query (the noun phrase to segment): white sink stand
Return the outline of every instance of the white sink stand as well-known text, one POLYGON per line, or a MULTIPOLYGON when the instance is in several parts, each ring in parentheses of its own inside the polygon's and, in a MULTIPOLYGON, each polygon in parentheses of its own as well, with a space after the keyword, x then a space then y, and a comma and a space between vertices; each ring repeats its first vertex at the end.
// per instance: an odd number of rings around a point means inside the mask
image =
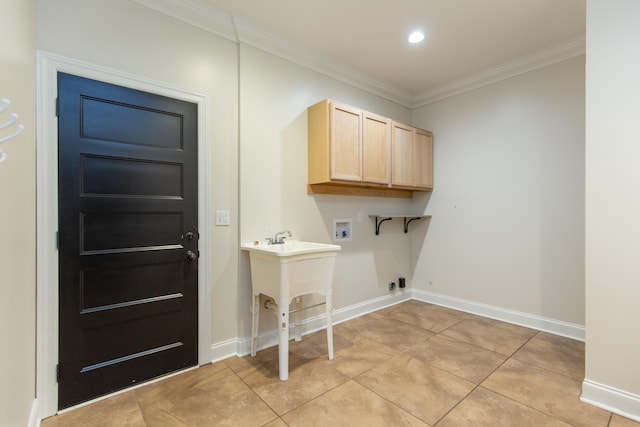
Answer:
MULTIPOLYGON (((289 306, 290 300, 280 298, 275 305, 275 312, 278 318, 279 328, 278 326, 279 342, 279 377, 282 382, 288 380, 289 333, 290 317, 289 306)), ((328 351, 328 359, 333 361, 334 357, 332 322, 332 294, 330 293, 316 292, 325 296, 326 316, 326 327, 328 351)), ((252 320, 251 356, 256 356, 256 345, 258 336, 260 303, 260 293, 253 295, 252 320)), ((301 311, 305 309, 302 306, 302 294, 294 298, 294 309, 295 341, 302 341, 302 334, 301 311)), ((275 298, 268 295, 265 295, 271 298, 275 298)))
POLYGON ((260 300, 261 294, 272 298, 278 308, 274 307, 278 319, 279 349, 279 377, 283 382, 288 379, 289 334, 290 316, 289 305, 294 301, 295 340, 300 341, 302 336, 301 323, 302 295, 317 294, 325 296, 328 356, 331 361, 334 357, 332 319, 332 287, 335 258, 340 246, 336 245, 313 244, 306 242, 299 242, 288 247, 278 248, 259 247, 244 245, 242 249, 249 251, 252 280, 252 315, 251 356, 255 356, 259 322, 260 300), (313 250, 308 247, 314 245, 313 250))

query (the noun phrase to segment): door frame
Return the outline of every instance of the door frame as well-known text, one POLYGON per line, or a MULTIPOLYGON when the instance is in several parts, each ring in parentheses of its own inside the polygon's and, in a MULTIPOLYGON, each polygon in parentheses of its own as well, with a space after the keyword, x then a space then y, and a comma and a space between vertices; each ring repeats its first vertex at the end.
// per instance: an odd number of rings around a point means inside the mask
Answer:
POLYGON ((36 267, 37 277, 36 365, 36 402, 40 419, 53 415, 58 412, 58 389, 56 377, 56 366, 58 362, 58 288, 59 284, 58 267, 59 260, 56 237, 58 226, 58 131, 56 114, 57 80, 58 72, 63 72, 185 101, 197 104, 198 135, 198 229, 200 236, 198 247, 200 254, 198 269, 198 365, 211 362, 211 307, 208 303, 211 291, 208 285, 211 275, 209 227, 209 174, 207 165, 209 141, 209 101, 208 96, 169 84, 44 51, 36 51, 37 95, 36 103, 37 115, 37 201, 36 235, 37 253, 36 267))

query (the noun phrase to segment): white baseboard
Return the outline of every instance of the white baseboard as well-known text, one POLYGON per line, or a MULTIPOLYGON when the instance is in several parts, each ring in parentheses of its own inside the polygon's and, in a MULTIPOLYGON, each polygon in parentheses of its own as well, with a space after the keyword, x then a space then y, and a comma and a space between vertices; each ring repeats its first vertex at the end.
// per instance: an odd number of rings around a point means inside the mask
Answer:
MULTIPOLYGON (((411 293, 409 289, 396 291, 392 294, 370 300, 339 309, 334 310, 333 319, 334 325, 401 302, 411 299, 411 293)), ((215 362, 233 356, 244 356, 250 354, 250 337, 244 337, 219 343, 215 343, 211 346, 212 358, 215 362)), ((302 327, 303 331, 302 334, 305 335, 324 329, 326 326, 325 314, 321 314, 303 320, 302 327)), ((276 330, 262 332, 258 337, 257 348, 259 350, 271 347, 278 344, 278 334, 276 330)), ((292 338, 295 332, 292 324, 291 333, 292 338)))
POLYGON ((395 305, 408 300, 412 299, 412 291, 409 287, 402 290, 397 290, 392 294, 366 301, 336 310, 334 316, 334 325, 372 312, 373 312, 389 306, 395 305))
POLYGON ((413 299, 446 307, 522 326, 581 341, 585 341, 585 326, 543 317, 490 305, 421 290, 412 289, 412 295, 413 299))
MULTIPOLYGON (((446 307, 518 325, 581 341, 585 340, 585 326, 542 317, 499 307, 415 289, 398 290, 394 293, 335 310, 333 318, 334 325, 389 306, 413 299, 446 307)), ((244 337, 211 344, 211 358, 213 362, 234 356, 244 356, 250 354, 250 337, 244 337)), ((303 335, 311 333, 325 328, 325 318, 323 314, 303 320, 303 335)), ((258 338, 257 349, 259 350, 278 345, 278 335, 276 330, 262 332, 258 338)))
POLYGON ((238 355, 238 344, 240 340, 236 338, 231 339, 215 343, 212 344, 210 349, 211 359, 212 363, 228 358, 232 356, 238 355))
POLYGON ((640 422, 640 396, 616 389, 612 387, 586 379, 583 382, 582 394, 580 400, 584 402, 601 408, 638 422, 640 422))
POLYGON ((39 403, 37 399, 34 399, 33 401, 29 419, 28 426, 29 427, 39 427, 41 421, 39 415, 39 403))

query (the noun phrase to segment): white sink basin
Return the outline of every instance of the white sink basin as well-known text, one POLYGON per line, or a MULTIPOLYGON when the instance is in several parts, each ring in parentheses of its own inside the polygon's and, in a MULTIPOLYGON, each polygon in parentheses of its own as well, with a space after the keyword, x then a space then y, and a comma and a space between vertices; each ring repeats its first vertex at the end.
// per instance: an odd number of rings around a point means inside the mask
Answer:
POLYGON ((318 243, 293 240, 294 241, 287 241, 283 244, 268 244, 260 242, 261 243, 246 243, 242 244, 242 249, 252 252, 257 252, 274 255, 280 257, 284 257, 296 255, 312 253, 337 251, 342 248, 338 245, 318 243))
POLYGON ((283 244, 249 243, 242 244, 242 250, 249 251, 253 291, 254 295, 260 293, 270 296, 283 303, 306 293, 320 292, 325 295, 331 293, 335 258, 341 246, 337 245, 293 240, 283 244))

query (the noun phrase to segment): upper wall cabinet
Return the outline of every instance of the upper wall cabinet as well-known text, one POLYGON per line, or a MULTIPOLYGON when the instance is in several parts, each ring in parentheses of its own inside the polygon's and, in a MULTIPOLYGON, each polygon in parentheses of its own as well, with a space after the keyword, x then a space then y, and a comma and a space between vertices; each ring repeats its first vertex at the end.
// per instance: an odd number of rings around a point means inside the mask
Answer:
POLYGON ((392 172, 391 185, 394 187, 401 187, 414 189, 431 190, 433 187, 433 141, 431 132, 412 127, 398 122, 392 122, 392 172))
POLYGON ((330 100, 324 100, 308 108, 308 176, 310 193, 397 197, 412 197, 412 191, 432 190, 432 144, 431 133, 396 123, 387 118, 350 106, 330 100), (394 135, 398 128, 398 136, 394 135), (404 129, 406 134, 399 130, 404 129))

